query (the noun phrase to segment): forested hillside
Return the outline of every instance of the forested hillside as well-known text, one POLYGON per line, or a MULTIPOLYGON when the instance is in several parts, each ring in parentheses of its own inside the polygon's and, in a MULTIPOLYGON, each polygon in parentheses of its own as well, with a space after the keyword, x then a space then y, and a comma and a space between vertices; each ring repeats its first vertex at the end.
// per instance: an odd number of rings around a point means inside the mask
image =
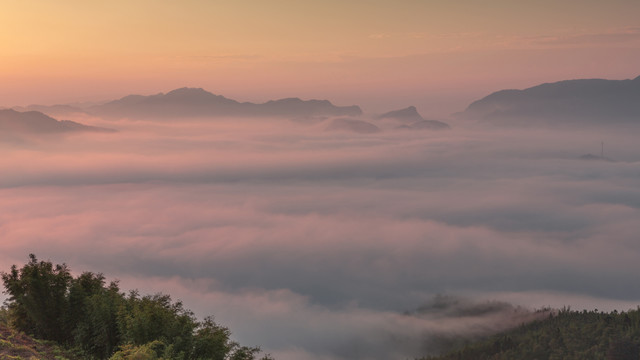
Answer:
MULTIPOLYGON (((0 359, 28 358, 49 359, 184 359, 253 360, 260 356, 260 348, 243 346, 232 340, 230 330, 218 324, 210 317, 200 321, 179 302, 172 301, 169 295, 141 295, 134 291, 127 293, 121 292, 116 281, 107 284, 103 275, 89 272, 73 277, 66 265, 54 265, 47 261, 39 261, 31 254, 29 262, 20 268, 14 265, 9 272, 2 272, 2 279, 8 299, 0 312, 0 359)), ((470 360, 553 359, 576 360, 602 359, 613 360, 640 360, 640 308, 626 312, 573 311, 566 309, 550 313, 548 318, 525 324, 516 329, 473 343, 445 355, 425 357, 421 360, 470 360)), ((261 359, 268 360, 270 356, 266 355, 261 359)))
POLYGON ((511 331, 497 335, 442 356, 427 357, 422 360, 511 360, 515 359, 530 360, 539 359, 592 360, 638 360, 640 356, 640 309, 620 313, 615 311, 611 313, 598 312, 597 310, 577 312, 566 309, 549 316, 549 318, 529 323, 511 331))
MULTIPOLYGON (((2 311, 2 319, 9 327, 3 327, 2 349, 19 348, 22 356, 32 351, 34 358, 47 358, 54 347, 35 348, 40 343, 15 331, 19 331, 40 340, 47 340, 57 344, 83 359, 111 359, 115 360, 132 359, 209 359, 252 360, 259 356, 260 348, 243 346, 232 340, 230 330, 216 323, 211 316, 199 322, 190 310, 184 308, 181 302, 173 302, 169 295, 160 294, 143 296, 134 291, 127 294, 120 291, 117 281, 106 284, 104 275, 89 272, 73 277, 66 265, 54 265, 48 261, 38 261, 34 255, 30 255, 29 262, 20 268, 14 265, 9 272, 2 273, 5 292, 9 297, 2 311)), ((262 359, 270 358, 266 354, 262 359)))

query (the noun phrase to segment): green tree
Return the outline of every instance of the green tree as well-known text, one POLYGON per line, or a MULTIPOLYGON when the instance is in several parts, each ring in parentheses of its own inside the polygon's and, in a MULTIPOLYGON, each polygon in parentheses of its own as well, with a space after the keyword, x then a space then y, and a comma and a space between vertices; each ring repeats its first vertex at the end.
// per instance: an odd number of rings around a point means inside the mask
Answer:
MULTIPOLYGON (((121 335, 118 326, 118 313, 124 304, 124 296, 119 290, 117 282, 113 282, 107 287, 100 287, 89 293, 85 293, 82 300, 78 306, 82 306, 82 315, 77 322, 74 331, 74 342, 86 352, 100 358, 107 358, 113 353, 121 342, 121 335)), ((74 293, 73 286, 70 295, 74 293)))
POLYGON ((140 297, 136 292, 131 292, 126 301, 126 306, 121 308, 118 321, 119 329, 125 343, 130 343, 136 345, 142 345, 157 340, 172 345, 171 350, 176 358, 189 358, 192 351, 193 334, 198 324, 192 312, 183 308, 182 302, 172 302, 170 296, 161 294, 140 297))
POLYGON ((616 340, 610 343, 610 346, 607 355, 607 360, 638 360, 640 357, 640 352, 637 344, 629 339, 619 339, 621 340, 616 340))
MULTIPOLYGON (((42 339, 53 340, 83 352, 84 357, 90 359, 135 359, 194 360, 198 359, 229 360, 254 360, 260 352, 260 348, 242 346, 231 340, 230 330, 217 324, 209 317, 199 323, 192 312, 184 307, 180 301, 174 302, 169 295, 160 294, 141 296, 134 290, 127 296, 119 290, 118 282, 112 282, 106 287, 104 275, 86 272, 73 279, 66 264, 54 266, 51 262, 40 261, 31 253, 28 263, 19 269, 14 264, 9 272, 1 274, 8 298, 0 314, 0 320, 9 322, 18 329, 42 339)), ((271 359, 267 354, 263 359, 271 359)))
POLYGON ((234 348, 236 346, 230 339, 231 334, 228 328, 218 325, 212 317, 207 317, 200 325, 196 332, 194 342, 194 359, 200 359, 223 360, 234 348))
POLYGON ((110 356, 109 360, 153 360, 160 359, 158 353, 160 349, 164 349, 165 345, 161 342, 156 340, 156 341, 142 345, 137 346, 130 344, 125 345, 111 357, 110 356))
POLYGON ((9 308, 12 312, 11 320, 19 329, 42 339, 52 340, 64 343, 70 341, 68 324, 66 320, 69 310, 69 304, 67 300, 67 290, 72 279, 69 270, 65 264, 53 266, 52 262, 38 261, 35 255, 30 254, 28 263, 19 270, 14 264, 9 273, 2 273, 2 278, 6 291, 9 295, 9 308))

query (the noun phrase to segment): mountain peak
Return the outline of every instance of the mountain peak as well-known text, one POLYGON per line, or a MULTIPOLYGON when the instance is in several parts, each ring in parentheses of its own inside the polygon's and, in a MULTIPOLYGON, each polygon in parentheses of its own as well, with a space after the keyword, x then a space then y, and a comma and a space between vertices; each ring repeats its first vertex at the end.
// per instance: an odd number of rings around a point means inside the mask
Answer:
POLYGON ((213 95, 213 94, 201 88, 195 88, 183 87, 181 88, 175 89, 168 92, 165 96, 187 95, 205 95, 203 94, 213 95))
POLYGON ((155 97, 155 99, 162 101, 166 101, 195 102, 199 102, 222 101, 229 100, 222 96, 211 93, 201 88, 192 88, 185 87, 171 90, 166 94, 155 97))
POLYGON ((344 131, 365 134, 370 134, 380 132, 380 128, 375 125, 365 121, 357 119, 345 118, 337 118, 332 121, 326 129, 326 131, 344 131))
POLYGON ((410 122, 423 121, 424 119, 418 112, 415 106, 409 106, 409 107, 401 109, 388 112, 383 114, 378 117, 380 119, 392 119, 399 120, 403 122, 410 122))
POLYGON ((443 122, 435 120, 425 120, 418 112, 416 106, 409 106, 409 107, 384 113, 376 118, 386 120, 393 120, 397 123, 401 123, 402 125, 396 127, 396 129, 426 130, 437 130, 450 129, 449 125, 443 122))
POLYGON ((357 116, 363 114, 359 106, 336 106, 327 100, 303 100, 295 97, 269 101, 262 104, 251 103, 247 102, 241 103, 235 100, 211 93, 201 88, 193 88, 183 87, 164 93, 148 96, 132 95, 100 105, 94 106, 88 110, 92 113, 100 116, 138 118, 202 117, 231 116, 318 116, 322 115, 335 116, 357 116))
POLYGON ((635 123, 640 115, 640 76, 632 80, 583 79, 567 80, 542 84, 521 90, 503 90, 495 92, 470 104, 460 117, 465 118, 492 122, 496 124, 509 125, 520 124, 529 126, 539 124, 562 124, 635 123))

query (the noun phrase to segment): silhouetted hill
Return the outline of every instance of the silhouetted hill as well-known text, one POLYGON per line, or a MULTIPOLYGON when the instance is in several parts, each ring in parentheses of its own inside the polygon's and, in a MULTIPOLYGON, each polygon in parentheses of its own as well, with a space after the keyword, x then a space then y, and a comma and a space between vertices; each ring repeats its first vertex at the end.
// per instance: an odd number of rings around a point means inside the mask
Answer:
POLYGON ((65 120, 59 121, 40 112, 36 111, 19 112, 12 109, 4 109, 0 111, 0 131, 14 133, 38 133, 43 134, 54 133, 77 132, 83 131, 90 132, 114 132, 115 130, 84 125, 76 122, 65 120))
POLYGON ((288 98, 273 101, 269 101, 263 104, 255 104, 256 109, 256 115, 279 116, 277 115, 296 116, 318 116, 322 115, 337 116, 357 116, 362 114, 362 110, 357 106, 349 106, 339 107, 334 105, 327 100, 302 100, 298 98, 288 98))
POLYGON ((392 120, 403 124, 397 127, 403 129, 422 130, 426 129, 431 130, 437 130, 450 129, 449 125, 443 122, 435 120, 425 120, 418 112, 415 106, 411 106, 406 108, 385 113, 377 117, 378 119, 387 120, 392 120))
POLYGON ((569 80, 552 83, 547 83, 522 90, 501 90, 472 103, 459 117, 504 124, 543 123, 640 123, 640 76, 632 80, 614 80, 592 79, 569 80))
POLYGON ((410 123, 425 120, 418 112, 415 106, 410 106, 403 109, 391 111, 378 116, 379 119, 391 119, 400 121, 406 123, 410 123))
POLYGON ((31 105, 24 107, 19 106, 13 107, 13 109, 20 112, 33 111, 37 111, 45 114, 52 117, 60 117, 79 114, 86 115, 87 113, 83 110, 77 107, 70 105, 65 105, 59 104, 57 105, 31 105))
POLYGON ((216 95, 199 88, 181 88, 169 92, 149 96, 135 95, 130 95, 108 103, 91 107, 86 111, 103 117, 154 118, 191 117, 242 116, 276 116, 301 117, 326 115, 331 116, 349 116, 360 115, 363 111, 357 106, 338 107, 326 100, 303 100, 296 98, 281 99, 260 104, 245 102, 241 103, 220 95, 216 95))
POLYGON ((345 131, 366 134, 371 133, 375 133, 380 132, 380 128, 375 125, 365 121, 356 119, 342 118, 333 119, 326 129, 328 131, 345 131))

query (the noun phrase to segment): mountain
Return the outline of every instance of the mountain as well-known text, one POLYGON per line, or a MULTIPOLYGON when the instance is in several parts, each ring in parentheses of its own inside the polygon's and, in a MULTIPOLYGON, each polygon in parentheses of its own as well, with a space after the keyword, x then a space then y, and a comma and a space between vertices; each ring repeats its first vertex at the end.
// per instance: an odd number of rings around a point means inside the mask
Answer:
POLYGON ((9 133, 36 133, 41 134, 75 132, 114 132, 115 130, 103 128, 84 125, 76 122, 65 120, 59 121, 40 112, 36 111, 19 112, 12 109, 4 109, 0 111, 0 132, 9 133))
POLYGON ((403 109, 391 111, 378 116, 377 119, 391 119, 406 123, 410 123, 425 120, 418 112, 415 106, 410 106, 403 109))
POLYGON ((80 108, 70 105, 64 105, 61 104, 57 105, 31 105, 23 107, 17 106, 13 107, 13 109, 20 112, 33 111, 37 111, 45 114, 52 117, 58 117, 74 115, 88 115, 85 111, 80 108))
POLYGON ((522 90, 502 90, 491 94, 469 105, 465 111, 457 115, 462 118, 505 124, 550 123, 560 124, 565 123, 640 123, 640 76, 631 80, 580 79, 543 84, 522 90))
POLYGON ((391 111, 378 116, 377 119, 384 120, 391 120, 403 124, 397 127, 403 129, 422 130, 426 129, 433 130, 437 130, 450 129, 449 125, 443 122, 435 120, 425 120, 418 112, 415 106, 410 106, 403 109, 391 111))
POLYGON ((199 88, 181 88, 169 92, 149 96, 131 95, 100 105, 89 107, 86 111, 90 113, 105 117, 130 118, 156 118, 189 117, 245 116, 255 117, 270 116, 304 117, 325 115, 330 116, 354 116, 363 113, 358 106, 339 107, 326 100, 303 100, 296 98, 290 98, 272 101, 260 104, 245 102, 239 102, 220 95, 216 95, 199 88))
POLYGON ((375 125, 365 121, 356 119, 344 118, 339 118, 332 120, 325 130, 330 131, 343 131, 359 133, 363 134, 367 134, 380 132, 380 128, 375 125))

